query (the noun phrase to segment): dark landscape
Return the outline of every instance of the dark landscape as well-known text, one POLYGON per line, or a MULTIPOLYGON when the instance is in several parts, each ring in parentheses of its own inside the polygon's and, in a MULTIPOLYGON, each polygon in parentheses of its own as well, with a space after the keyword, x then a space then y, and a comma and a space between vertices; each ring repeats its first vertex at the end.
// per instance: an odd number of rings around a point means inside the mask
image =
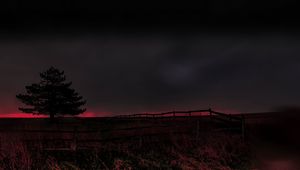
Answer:
MULTIPOLYGON (((288 125, 281 120, 282 113, 264 113, 236 115, 230 115, 211 114, 204 110, 203 112, 181 113, 169 113, 163 116, 142 115, 99 118, 57 118, 56 123, 51 123, 47 118, 35 118, 23 119, 9 118, 0 120, 1 130, 1 148, 0 167, 4 169, 218 169, 222 170, 237 169, 276 169, 285 168, 294 169, 298 168, 299 137, 293 132, 289 132, 292 128, 294 129, 300 125, 288 125)), ((290 114, 295 120, 295 114, 290 114)))
POLYGON ((300 11, 298 6, 289 0, 258 1, 240 0, 225 1, 215 0, 206 0, 193 3, 185 1, 176 2, 128 1, 81 1, 59 0, 33 2, 29 1, 11 0, 0 2, 0 170, 166 170, 300 170, 300 164, 300 39, 300 11))

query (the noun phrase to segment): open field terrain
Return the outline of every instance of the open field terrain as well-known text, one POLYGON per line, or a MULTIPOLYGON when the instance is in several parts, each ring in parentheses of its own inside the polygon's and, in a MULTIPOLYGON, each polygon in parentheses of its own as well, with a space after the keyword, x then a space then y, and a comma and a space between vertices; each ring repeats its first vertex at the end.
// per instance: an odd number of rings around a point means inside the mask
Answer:
POLYGON ((189 116, 148 118, 150 117, 96 118, 58 118, 53 124, 47 119, 0 119, 0 134, 1 140, 0 168, 5 169, 223 169, 272 169, 276 167, 288 169, 294 169, 298 167, 296 163, 298 159, 297 154, 299 150, 297 143, 298 137, 292 129, 296 130, 298 125, 293 126, 292 121, 288 127, 280 115, 264 114, 244 115, 245 125, 238 121, 210 116, 189 116))

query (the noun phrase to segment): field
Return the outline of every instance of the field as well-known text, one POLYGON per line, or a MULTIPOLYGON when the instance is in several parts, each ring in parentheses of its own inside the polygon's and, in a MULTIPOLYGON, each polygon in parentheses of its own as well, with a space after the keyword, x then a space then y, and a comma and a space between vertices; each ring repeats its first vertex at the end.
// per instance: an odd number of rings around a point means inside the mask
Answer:
POLYGON ((268 114, 246 115, 244 125, 238 121, 226 120, 211 116, 185 116, 150 118, 146 117, 100 118, 58 118, 53 124, 47 119, 0 119, 0 131, 1 135, 0 144, 0 169, 202 169, 206 170, 213 169, 227 170, 234 169, 274 169, 274 166, 295 169, 298 150, 297 145, 298 139, 294 133, 288 133, 292 127, 282 124, 281 117, 268 114))

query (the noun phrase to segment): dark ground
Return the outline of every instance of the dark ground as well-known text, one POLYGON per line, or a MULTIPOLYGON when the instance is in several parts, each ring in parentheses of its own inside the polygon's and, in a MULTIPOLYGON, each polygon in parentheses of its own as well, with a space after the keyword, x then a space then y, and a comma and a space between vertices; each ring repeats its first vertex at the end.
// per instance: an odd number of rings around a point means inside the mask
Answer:
POLYGON ((48 167, 56 166, 61 169, 73 167, 81 169, 193 169, 251 169, 255 168, 262 169, 298 169, 299 149, 297 131, 298 126, 294 117, 284 119, 279 115, 274 116, 262 115, 256 115, 246 116, 246 125, 245 138, 243 139, 241 131, 237 128, 237 124, 218 121, 207 116, 201 117, 190 117, 140 118, 58 118, 55 123, 50 123, 48 119, 0 119, 1 143, 1 150, 0 165, 6 169, 26 169, 26 167, 18 167, 18 162, 23 161, 22 165, 27 165, 27 168, 48 167), (19 149, 11 149, 17 145, 19 149))

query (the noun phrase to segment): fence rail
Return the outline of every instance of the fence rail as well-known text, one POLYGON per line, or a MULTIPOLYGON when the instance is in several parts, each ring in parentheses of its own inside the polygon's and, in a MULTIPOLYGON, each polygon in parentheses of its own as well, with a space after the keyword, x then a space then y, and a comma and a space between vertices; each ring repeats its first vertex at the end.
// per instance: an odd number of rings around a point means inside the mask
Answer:
MULTIPOLYGON (((153 122, 149 125, 125 127, 117 128, 99 128, 88 130, 81 130, 76 127, 73 129, 67 130, 61 129, 55 130, 51 129, 46 130, 22 129, 0 129, 0 133, 4 133, 6 132, 10 133, 17 132, 15 133, 31 134, 34 138, 25 139, 27 143, 33 143, 38 139, 33 139, 39 137, 42 142, 48 144, 52 142, 54 145, 50 147, 43 146, 44 149, 53 150, 57 149, 58 150, 76 150, 78 143, 83 142, 95 142, 112 141, 119 140, 127 138, 134 138, 143 136, 148 135, 152 135, 166 134, 171 132, 174 133, 189 133, 192 131, 196 131, 198 137, 198 133, 201 129, 199 126, 199 120, 202 120, 203 117, 208 117, 212 121, 220 121, 229 125, 223 128, 224 130, 229 129, 239 129, 244 139, 245 133, 245 120, 243 116, 239 115, 232 115, 224 113, 214 111, 210 109, 205 110, 174 111, 151 114, 145 113, 139 114, 125 115, 121 115, 111 118, 114 119, 120 119, 144 118, 147 120, 154 120, 155 123, 158 118, 173 117, 182 117, 182 115, 188 117, 194 117, 198 119, 193 119, 195 124, 191 122, 187 123, 186 122, 182 123, 177 122, 174 124, 153 123, 153 122), (61 145, 55 146, 56 142, 60 143, 59 141, 63 142, 68 143, 69 146, 65 147, 61 147, 61 145), (81 136, 86 134, 92 137, 84 138, 81 136), (102 137, 97 138, 97 134, 104 134, 102 137), (193 113, 200 113, 200 115, 196 115, 193 113), (36 134, 44 134, 40 136, 36 134), (203 115, 204 112, 208 114, 203 115), (65 138, 62 137, 66 134, 65 138), (185 129, 181 127, 186 127, 185 129), (91 135, 93 133, 96 135, 91 135), (108 137, 105 135, 108 134, 108 137)), ((222 131, 222 128, 217 129, 222 131)))
POLYGON ((209 109, 205 110, 198 110, 182 111, 173 111, 158 113, 144 113, 136 114, 120 115, 114 117, 119 118, 124 118, 141 117, 156 117, 171 116, 175 117, 179 115, 186 114, 186 116, 192 116, 192 113, 200 113, 212 111, 209 109))
POLYGON ((130 114, 126 115, 119 115, 114 117, 117 118, 154 118, 173 117, 182 117, 182 115, 190 117, 201 116, 203 116, 202 113, 209 113, 206 115, 208 115, 213 119, 215 119, 223 121, 239 121, 242 123, 244 123, 244 119, 243 115, 238 115, 228 114, 220 112, 214 111, 211 109, 207 109, 203 110, 198 110, 180 111, 174 111, 151 114, 153 113, 130 114), (195 115, 192 113, 200 113, 200 115, 195 115))
POLYGON ((206 115, 210 116, 211 119, 219 121, 226 122, 230 124, 238 124, 238 127, 241 131, 242 137, 244 140, 245 136, 245 117, 242 115, 227 114, 225 113, 214 111, 210 108, 208 109, 197 110, 179 111, 173 111, 158 113, 153 114, 149 113, 134 114, 124 115, 119 115, 115 117, 118 118, 155 118, 174 117, 182 117, 182 115, 184 115, 188 117, 192 117, 199 116, 199 117, 203 116, 202 112, 203 113, 209 113, 206 115), (199 115, 195 115, 192 113, 200 113, 200 116, 199 115))

